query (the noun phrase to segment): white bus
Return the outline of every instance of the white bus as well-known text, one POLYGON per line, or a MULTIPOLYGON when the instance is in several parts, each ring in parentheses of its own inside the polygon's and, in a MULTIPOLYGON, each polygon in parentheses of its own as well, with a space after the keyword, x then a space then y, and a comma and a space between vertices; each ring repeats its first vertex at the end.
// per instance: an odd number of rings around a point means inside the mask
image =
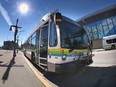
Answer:
POLYGON ((27 39, 23 45, 24 53, 33 63, 35 63, 43 69, 49 72, 60 72, 70 70, 81 65, 87 65, 92 63, 92 54, 91 43, 83 27, 82 27, 74 21, 62 15, 61 13, 57 12, 51 12, 53 13, 49 13, 46 15, 41 19, 41 23, 37 26, 35 30, 27 39))
POLYGON ((109 35, 111 36, 107 36, 103 37, 102 44, 103 42, 103 47, 105 50, 110 49, 116 49, 116 35, 109 35))

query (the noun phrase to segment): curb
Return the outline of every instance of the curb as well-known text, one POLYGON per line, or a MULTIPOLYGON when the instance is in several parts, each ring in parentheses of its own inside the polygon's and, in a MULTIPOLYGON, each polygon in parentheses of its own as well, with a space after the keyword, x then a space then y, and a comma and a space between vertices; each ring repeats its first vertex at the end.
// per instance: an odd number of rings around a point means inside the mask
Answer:
MULTIPOLYGON (((38 71, 28 60, 28 58, 27 60, 23 54, 22 54, 25 60, 29 66, 36 76, 42 83, 45 87, 52 87, 52 86, 48 81, 43 75, 43 74, 38 71)), ((22 52, 21 51, 21 53, 22 53, 22 52)))

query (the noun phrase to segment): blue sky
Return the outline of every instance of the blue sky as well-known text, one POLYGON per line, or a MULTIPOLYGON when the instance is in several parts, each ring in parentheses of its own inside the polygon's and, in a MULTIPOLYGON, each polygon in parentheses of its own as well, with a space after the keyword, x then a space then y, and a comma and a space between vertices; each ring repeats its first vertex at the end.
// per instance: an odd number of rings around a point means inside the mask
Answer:
POLYGON ((18 31, 22 30, 24 31, 20 33, 20 38, 19 36, 20 42, 19 41, 20 45, 22 40, 24 43, 24 41, 29 35, 33 30, 39 22, 40 20, 46 13, 54 11, 55 9, 59 9, 60 12, 64 15, 74 20, 76 20, 91 13, 98 11, 107 7, 109 7, 113 5, 116 5, 116 0, 0 0, 0 46, 4 45, 3 44, 3 41, 9 40, 13 40, 13 32, 11 31, 9 31, 9 27, 11 24, 15 24, 17 17, 19 20, 19 26, 20 26, 23 28, 18 31), (27 14, 22 14, 19 10, 19 5, 22 3, 27 3, 29 7, 29 12, 28 10, 27 14))

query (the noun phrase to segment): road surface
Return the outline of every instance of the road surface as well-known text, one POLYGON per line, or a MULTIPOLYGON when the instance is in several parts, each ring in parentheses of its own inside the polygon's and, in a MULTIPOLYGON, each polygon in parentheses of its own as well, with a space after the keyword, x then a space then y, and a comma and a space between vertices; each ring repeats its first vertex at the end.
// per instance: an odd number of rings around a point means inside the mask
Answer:
MULTIPOLYGON (((57 74, 53 73, 49 73, 42 71, 40 68, 36 67, 38 69, 37 72, 38 73, 40 73, 39 69, 41 71, 41 75, 45 77, 43 78, 49 82, 52 87, 116 87, 116 50, 110 50, 104 51, 103 49, 101 50, 97 50, 92 53, 94 54, 93 59, 94 63, 88 66, 79 68, 75 71, 67 72, 68 73, 57 74)), ((25 59, 23 55, 22 55, 20 51, 15 59, 12 58, 12 53, 10 50, 9 52, 2 50, 0 50, 0 79, 1 77, 0 83, 0 87, 42 87, 46 86, 42 84, 42 83, 33 72, 32 70, 24 59, 25 59)))
POLYGON ((78 69, 76 71, 68 73, 60 74, 48 73, 50 74, 45 74, 45 77, 56 85, 60 87, 116 87, 116 50, 110 50, 106 51, 102 50, 99 50, 92 53, 96 55, 93 56, 93 62, 94 60, 93 64, 89 65, 89 66, 78 69))

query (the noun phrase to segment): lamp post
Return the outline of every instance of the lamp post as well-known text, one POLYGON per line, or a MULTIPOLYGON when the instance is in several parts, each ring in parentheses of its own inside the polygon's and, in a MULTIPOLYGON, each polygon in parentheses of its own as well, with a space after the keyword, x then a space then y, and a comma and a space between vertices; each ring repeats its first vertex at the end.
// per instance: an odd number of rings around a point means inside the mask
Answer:
POLYGON ((18 34, 17 39, 17 52, 18 54, 19 42, 19 37, 21 32, 23 32, 23 30, 17 32, 20 34, 18 34))
POLYGON ((16 25, 12 25, 11 24, 10 29, 12 32, 12 28, 13 26, 15 28, 14 33, 14 46, 13 57, 17 56, 16 55, 16 51, 15 53, 16 47, 16 37, 18 32, 18 28, 22 28, 23 27, 19 27, 18 24, 18 20, 17 18, 16 25))
POLYGON ((18 54, 18 50, 19 46, 18 44, 19 38, 19 36, 17 36, 17 52, 18 54))

